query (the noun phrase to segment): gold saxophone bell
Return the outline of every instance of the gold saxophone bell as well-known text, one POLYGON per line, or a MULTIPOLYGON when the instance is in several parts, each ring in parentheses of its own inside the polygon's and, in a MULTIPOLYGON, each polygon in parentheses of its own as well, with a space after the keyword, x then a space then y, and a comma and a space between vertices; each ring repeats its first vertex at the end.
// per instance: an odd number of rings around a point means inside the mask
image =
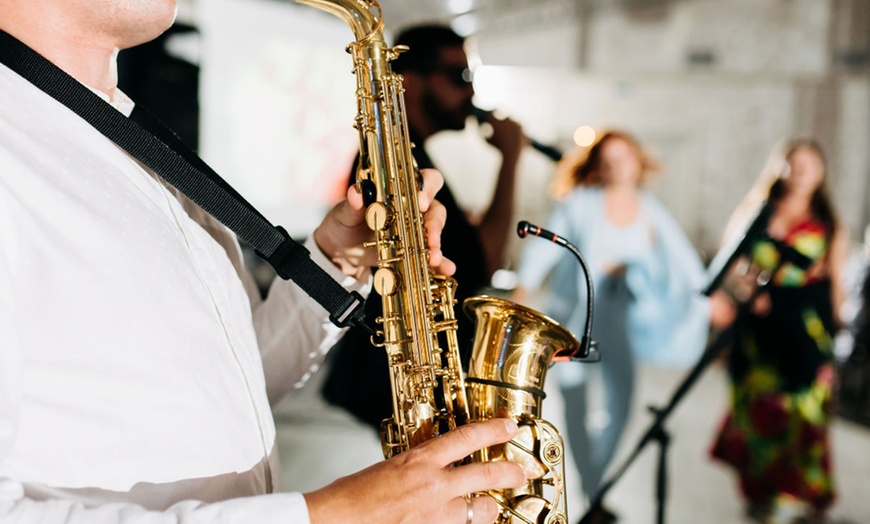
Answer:
POLYGON ((564 495, 564 446, 560 435, 554 426, 541 418, 541 403, 546 396, 544 387, 547 371, 554 361, 575 354, 579 348, 579 343, 572 333, 555 321, 534 310, 504 299, 485 296, 467 298, 463 305, 466 314, 477 321, 471 361, 465 381, 470 419, 480 421, 496 417, 511 418, 517 421, 520 429, 516 437, 506 444, 490 447, 472 455, 472 461, 491 461, 508 460, 522 466, 528 481, 523 487, 489 493, 502 507, 499 523, 567 524, 567 513, 564 495))

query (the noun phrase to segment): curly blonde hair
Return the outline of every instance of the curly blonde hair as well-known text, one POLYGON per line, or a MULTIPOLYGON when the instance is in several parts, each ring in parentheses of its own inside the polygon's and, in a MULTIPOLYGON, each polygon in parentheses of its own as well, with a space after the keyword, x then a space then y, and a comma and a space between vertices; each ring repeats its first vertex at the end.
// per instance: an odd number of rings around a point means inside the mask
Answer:
POLYGON ((641 172, 639 180, 639 185, 646 183, 651 175, 660 171, 660 166, 631 134, 623 131, 610 129, 603 131, 589 147, 579 147, 567 154, 557 167, 556 175, 550 189, 552 196, 558 199, 564 198, 575 186, 592 186, 602 184, 599 170, 601 159, 601 153, 605 144, 612 140, 622 140, 629 144, 636 154, 641 163, 641 172))

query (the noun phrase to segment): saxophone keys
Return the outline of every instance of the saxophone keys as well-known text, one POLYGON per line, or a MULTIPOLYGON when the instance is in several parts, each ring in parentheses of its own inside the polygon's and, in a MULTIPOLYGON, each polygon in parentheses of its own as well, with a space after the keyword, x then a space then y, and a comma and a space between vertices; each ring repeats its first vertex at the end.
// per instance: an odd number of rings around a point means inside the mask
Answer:
POLYGON ((376 231, 381 231, 389 227, 392 221, 393 214, 390 210, 387 205, 382 202, 376 201, 367 206, 365 217, 366 223, 371 230, 376 231))
POLYGON ((380 267, 375 273, 373 277, 373 288, 382 296, 389 296, 395 293, 397 289, 397 281, 395 273, 392 269, 385 267, 380 267))
POLYGON ((446 320, 434 322, 430 324, 430 329, 434 332, 442 332, 450 330, 455 330, 458 325, 458 321, 454 319, 449 319, 451 320, 446 320))
POLYGON ((388 50, 387 59, 391 61, 397 59, 398 55, 409 50, 409 47, 406 45, 396 45, 388 50))
POLYGON ((544 447, 541 453, 541 457, 548 465, 555 465, 561 463, 563 455, 563 449, 559 442, 549 442, 544 447))

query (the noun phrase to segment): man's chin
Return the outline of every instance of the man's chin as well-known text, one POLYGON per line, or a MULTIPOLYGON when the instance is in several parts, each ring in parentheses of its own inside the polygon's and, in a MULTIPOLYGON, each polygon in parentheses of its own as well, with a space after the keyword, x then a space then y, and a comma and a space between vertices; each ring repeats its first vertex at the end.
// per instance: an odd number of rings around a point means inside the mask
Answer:
POLYGON ((461 131, 465 129, 466 125, 467 116, 458 114, 456 111, 451 112, 434 110, 428 112, 430 121, 434 123, 438 131, 461 131))
POLYGON ((456 131, 460 131, 465 130, 467 118, 460 121, 456 121, 444 122, 444 125, 442 125, 442 130, 456 131))

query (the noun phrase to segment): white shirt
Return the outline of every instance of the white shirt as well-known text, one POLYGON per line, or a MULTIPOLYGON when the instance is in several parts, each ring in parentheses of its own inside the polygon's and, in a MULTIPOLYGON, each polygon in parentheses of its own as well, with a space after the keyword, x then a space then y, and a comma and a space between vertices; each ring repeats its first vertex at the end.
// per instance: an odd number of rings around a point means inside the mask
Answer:
MULTIPOLYGON (((328 323, 327 314, 293 284, 278 280, 263 303, 246 291, 237 244, 229 233, 200 209, 177 197, 140 165, 77 116, 6 68, 0 65, 0 522, 257 522, 309 522, 302 494, 267 494, 280 488, 274 429, 267 394, 275 400, 306 379, 340 332, 328 323)), ((308 246, 313 258, 347 288, 358 284, 332 266, 312 242, 308 246)), ((121 102, 116 107, 128 114, 132 105, 121 102)))

